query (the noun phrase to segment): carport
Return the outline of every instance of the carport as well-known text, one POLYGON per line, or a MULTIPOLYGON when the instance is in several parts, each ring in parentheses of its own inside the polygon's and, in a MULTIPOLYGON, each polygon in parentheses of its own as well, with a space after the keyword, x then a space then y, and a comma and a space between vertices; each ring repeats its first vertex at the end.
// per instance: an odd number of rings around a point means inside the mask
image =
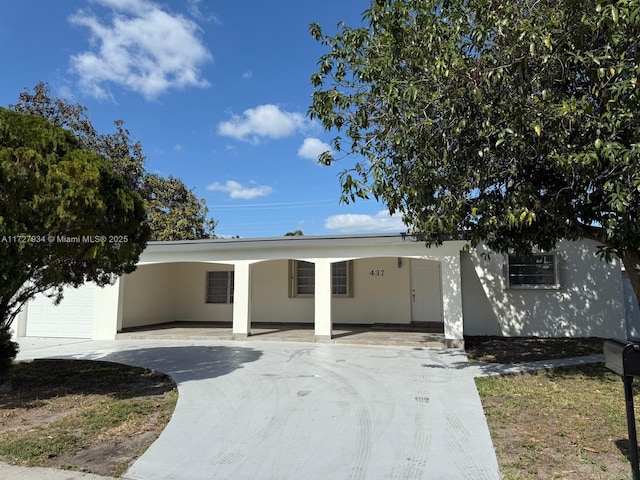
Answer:
POLYGON ((237 239, 171 242, 152 242, 143 253, 137 270, 121 279, 118 333, 182 322, 222 327, 231 324, 233 338, 240 339, 255 335, 263 324, 313 325, 314 340, 328 341, 334 338, 336 325, 371 327, 376 326, 417 327, 429 325, 432 331, 441 331, 449 344, 462 343, 462 317, 459 256, 463 243, 458 241, 447 242, 440 248, 427 248, 421 241, 402 235, 377 236, 364 235, 351 237, 284 237, 276 239, 237 239))

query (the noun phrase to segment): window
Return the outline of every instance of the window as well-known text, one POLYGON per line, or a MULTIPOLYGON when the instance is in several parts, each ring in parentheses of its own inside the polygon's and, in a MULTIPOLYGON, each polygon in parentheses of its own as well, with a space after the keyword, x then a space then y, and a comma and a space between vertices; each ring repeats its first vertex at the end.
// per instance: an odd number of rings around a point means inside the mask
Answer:
POLYGON ((233 303, 234 287, 234 271, 213 271, 211 272, 207 272, 207 280, 206 303, 228 304, 233 303))
POLYGON ((332 285, 332 295, 341 295, 346 296, 349 292, 349 283, 348 266, 348 262, 345 261, 343 262, 332 263, 332 279, 331 277, 332 285))
POLYGON ((295 291, 295 295, 313 295, 315 288, 315 264, 304 261, 295 262, 296 268, 296 274, 295 283, 296 287, 295 291))
MULTIPOLYGON (((313 296, 315 291, 315 264, 311 262, 301 261, 290 261, 290 297, 305 296, 313 296)), ((332 263, 332 295, 338 296, 353 297, 352 275, 353 261, 344 261, 332 263)))
POLYGON ((558 269, 558 264, 556 254, 535 254, 530 256, 521 256, 509 255, 508 260, 508 279, 510 288, 531 288, 546 289, 559 288, 558 269))

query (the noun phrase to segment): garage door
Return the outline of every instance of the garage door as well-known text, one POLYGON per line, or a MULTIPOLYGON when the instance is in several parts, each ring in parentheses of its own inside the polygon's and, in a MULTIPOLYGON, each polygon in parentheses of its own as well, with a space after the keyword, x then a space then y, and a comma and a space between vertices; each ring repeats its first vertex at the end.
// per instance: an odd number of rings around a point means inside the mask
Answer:
POLYGON ((95 284, 86 284, 76 289, 68 288, 64 289, 64 298, 58 306, 54 305, 51 299, 42 294, 38 295, 28 303, 26 332, 26 336, 53 337, 82 338, 92 338, 95 289, 95 284))

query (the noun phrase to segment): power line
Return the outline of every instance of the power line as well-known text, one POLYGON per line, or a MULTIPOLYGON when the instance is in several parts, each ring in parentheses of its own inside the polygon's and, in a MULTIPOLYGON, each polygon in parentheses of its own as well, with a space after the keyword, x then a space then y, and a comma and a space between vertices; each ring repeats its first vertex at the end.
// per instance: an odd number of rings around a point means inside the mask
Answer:
POLYGON ((335 200, 316 200, 314 201, 286 202, 273 203, 253 204, 216 205, 208 205, 209 209, 266 209, 264 208, 273 209, 307 208, 334 205, 339 203, 335 200))

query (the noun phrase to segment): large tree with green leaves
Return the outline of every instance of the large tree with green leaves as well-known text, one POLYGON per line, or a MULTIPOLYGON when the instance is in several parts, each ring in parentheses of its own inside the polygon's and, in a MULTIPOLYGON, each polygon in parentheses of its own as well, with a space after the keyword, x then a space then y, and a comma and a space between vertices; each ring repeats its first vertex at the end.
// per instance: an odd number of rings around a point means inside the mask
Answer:
POLYGON ((0 340, 7 342, 8 329, 23 304, 37 293, 46 291, 58 299, 62 286, 78 286, 89 280, 101 286, 110 283, 114 277, 133 270, 149 236, 143 198, 114 167, 110 159, 82 148, 82 143, 68 130, 53 125, 44 118, 0 108, 0 340))
MULTIPOLYGON (((322 121, 326 130, 338 130, 333 149, 359 158, 341 173, 344 201, 373 196, 384 201, 392 213, 400 211, 407 226, 424 235, 429 244, 439 244, 447 235, 463 232, 473 246, 483 241, 496 252, 552 249, 560 239, 593 239, 603 244, 599 253, 608 259, 621 257, 639 299, 640 295, 640 43, 640 0, 373 0, 359 27, 340 25, 336 34, 326 35, 316 23, 309 30, 329 51, 320 58, 318 72, 311 76, 315 89, 309 115, 322 121)), ((325 164, 339 159, 327 151, 319 159, 325 164)))
POLYGON ((104 134, 97 132, 88 115, 87 108, 83 105, 58 98, 52 98, 49 86, 41 82, 36 85, 32 91, 26 90, 20 93, 18 102, 10 107, 18 112, 42 116, 55 125, 66 128, 75 134, 83 148, 109 158, 116 172, 122 175, 127 181, 129 186, 139 192, 144 197, 148 217, 147 222, 151 230, 151 238, 157 240, 184 240, 213 237, 216 221, 207 218, 208 209, 204 201, 196 196, 192 190, 188 189, 181 179, 171 176, 166 178, 156 174, 147 173, 144 166, 145 156, 140 142, 132 140, 122 120, 115 120, 115 132, 104 134))
POLYGON ((193 191, 188 189, 180 179, 170 176, 165 178, 155 174, 146 174, 143 179, 142 188, 146 201, 148 224, 151 229, 153 239, 162 241, 171 240, 188 240, 208 238, 214 237, 215 221, 205 218, 208 210, 204 200, 198 198, 193 191))
POLYGON ((86 106, 78 103, 72 103, 60 98, 52 98, 49 86, 41 81, 33 88, 33 92, 26 90, 20 93, 18 103, 9 107, 18 112, 41 116, 54 125, 70 130, 77 138, 84 149, 104 156, 110 159, 116 172, 123 176, 131 188, 140 189, 145 170, 144 165, 145 157, 140 142, 130 139, 130 133, 124 126, 124 120, 114 120, 115 132, 104 134, 97 131, 94 127, 88 114, 86 106))

